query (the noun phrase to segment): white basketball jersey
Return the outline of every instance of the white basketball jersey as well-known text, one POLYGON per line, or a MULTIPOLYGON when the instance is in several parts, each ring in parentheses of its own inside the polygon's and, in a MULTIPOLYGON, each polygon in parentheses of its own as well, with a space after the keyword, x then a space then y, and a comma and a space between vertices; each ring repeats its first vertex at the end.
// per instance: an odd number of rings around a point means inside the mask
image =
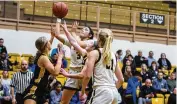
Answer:
MULTIPOLYGON (((71 47, 71 63, 70 67, 82 67, 83 65, 83 60, 84 62, 83 57, 84 56, 80 55, 76 50, 73 49, 75 48, 71 47)), ((83 41, 87 44, 87 47, 94 46, 94 41, 95 41, 97 40, 89 39, 91 40, 87 40, 83 41)))
POLYGON ((83 64, 83 58, 76 50, 75 51, 73 47, 71 47, 71 62, 70 67, 81 67, 83 66, 82 62, 83 64))
POLYGON ((95 65, 95 67, 93 71, 93 87, 102 86, 110 86, 115 87, 115 72, 116 64, 117 64, 115 55, 112 51, 111 54, 112 59, 111 57, 111 59, 110 66, 106 65, 103 64, 103 58, 101 53, 101 57, 100 59, 95 65))

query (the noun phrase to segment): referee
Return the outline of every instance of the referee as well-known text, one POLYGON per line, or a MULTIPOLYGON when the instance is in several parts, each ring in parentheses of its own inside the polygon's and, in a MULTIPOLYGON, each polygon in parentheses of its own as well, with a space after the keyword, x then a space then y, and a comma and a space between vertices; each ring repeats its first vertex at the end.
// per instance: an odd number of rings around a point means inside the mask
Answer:
POLYGON ((21 65, 21 69, 20 71, 15 73, 12 78, 11 85, 11 90, 12 100, 12 104, 21 104, 25 103, 23 101, 23 95, 22 95, 26 88, 28 87, 33 76, 33 73, 28 70, 28 62, 24 60, 22 60, 21 65), (16 91, 16 95, 15 93, 16 91))

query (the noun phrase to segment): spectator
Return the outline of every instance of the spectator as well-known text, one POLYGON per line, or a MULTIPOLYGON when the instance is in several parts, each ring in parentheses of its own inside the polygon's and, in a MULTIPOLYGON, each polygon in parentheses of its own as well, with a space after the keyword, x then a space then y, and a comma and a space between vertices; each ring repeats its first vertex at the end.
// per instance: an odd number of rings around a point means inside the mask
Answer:
POLYGON ((176 87, 173 91, 172 95, 171 93, 168 99, 168 104, 176 104, 176 87))
POLYGON ((126 83, 131 76, 132 78, 132 74, 131 67, 130 66, 126 66, 125 69, 125 73, 123 74, 124 76, 124 80, 126 83))
POLYGON ((138 86, 140 88, 142 85, 141 81, 142 81, 141 75, 140 72, 136 71, 134 74, 134 76, 128 79, 128 83, 125 93, 126 95, 131 94, 132 95, 134 104, 138 104, 135 102, 137 102, 136 97, 137 99, 136 92, 138 86))
POLYGON ((150 69, 149 67, 149 72, 152 80, 156 78, 157 78, 158 71, 158 67, 156 62, 154 60, 151 64, 150 69))
POLYGON ((148 65, 148 60, 143 56, 142 55, 142 51, 138 51, 138 55, 136 56, 135 56, 134 60, 135 58, 136 67, 141 67, 141 66, 143 63, 147 65, 148 65))
POLYGON ((116 52, 116 56, 117 60, 118 61, 122 62, 123 59, 122 58, 123 53, 122 50, 119 50, 116 52))
POLYGON ((155 62, 157 61, 153 58, 154 54, 153 51, 149 51, 149 55, 147 59, 148 59, 148 67, 150 67, 151 66, 153 61, 155 61, 155 62))
POLYGON ((168 88, 167 81, 163 79, 163 74, 164 73, 160 72, 158 74, 157 80, 156 78, 153 82, 153 86, 155 89, 157 93, 163 94, 167 94, 169 92, 168 88))
POLYGON ((148 103, 152 104, 152 102, 151 98, 157 97, 156 96, 155 90, 151 85, 151 80, 150 79, 146 79, 145 84, 146 85, 143 85, 140 89, 139 97, 138 104, 145 104, 147 103, 150 104, 148 103))
POLYGON ((165 80, 168 79, 168 69, 167 71, 166 67, 160 67, 162 68, 158 70, 158 72, 162 72, 163 73, 163 77, 165 80))
POLYGON ((79 97, 79 92, 77 92, 73 95, 72 99, 71 99, 69 104, 81 104, 79 97))
POLYGON ((62 93, 61 88, 62 86, 60 82, 59 82, 57 83, 56 84, 55 89, 50 92, 50 98, 49 103, 52 104, 59 104, 61 99, 62 93))
POLYGON ((170 92, 172 93, 174 90, 175 87, 176 89, 176 73, 171 73, 171 74, 168 80, 167 81, 168 87, 170 92))
POLYGON ((141 67, 141 72, 142 82, 144 83, 146 79, 151 79, 151 77, 147 67, 146 64, 142 64, 141 67))
POLYGON ((15 103, 19 104, 23 104, 23 94, 25 90, 29 85, 31 80, 32 80, 33 74, 32 72, 28 71, 28 62, 24 60, 22 60, 21 65, 21 69, 20 71, 15 73, 12 78, 11 85, 10 84, 11 88, 12 104, 16 104, 15 103), (15 96, 15 92, 16 90, 16 94, 15 96))
POLYGON ((124 63, 122 69, 123 75, 125 71, 125 67, 127 66, 131 66, 132 74, 136 71, 136 67, 134 59, 133 61, 133 56, 132 55, 128 55, 126 61, 125 65, 124 63))
POLYGON ((10 86, 11 78, 10 80, 8 71, 3 71, 2 75, 3 75, 2 79, 1 80, 1 86, 3 90, 3 95, 4 96, 0 97, 1 101, 2 104, 11 104, 11 100, 10 91, 10 86))
POLYGON ((159 65, 159 69, 163 68, 161 67, 166 67, 166 69, 171 70, 171 65, 170 61, 166 58, 166 54, 164 53, 161 54, 161 59, 160 57, 158 61, 159 65))
MULTIPOLYGON (((58 56, 57 54, 53 54, 52 58, 52 62, 54 66, 55 66, 57 62, 58 56)), ((62 66, 61 67, 63 68, 67 68, 67 62, 63 57, 62 60, 62 66)))
POLYGON ((6 54, 3 50, 0 54, 0 69, 3 70, 7 70, 11 69, 12 70, 10 67, 11 63, 6 57, 6 54))
POLYGON ((0 38, 0 53, 3 52, 5 52, 7 55, 7 50, 5 46, 3 45, 4 43, 4 39, 2 38, 0 38))
MULTIPOLYGON (((55 66, 57 61, 58 55, 58 51, 61 50, 65 53, 65 50, 64 51, 63 44, 61 43, 59 43, 57 47, 58 48, 53 49, 51 55, 53 65, 55 66)), ((64 54, 64 58, 63 57, 62 60, 62 68, 67 68, 67 61, 64 59, 65 57, 65 54, 64 54)))
MULTIPOLYGON (((51 57, 55 54, 59 53, 57 52, 61 50, 65 53, 65 49, 63 47, 63 43, 59 42, 61 43, 58 43, 57 48, 53 49, 51 53, 51 57), (59 50, 58 51, 58 49, 59 49, 59 50)), ((64 55, 65 55, 65 54, 64 53, 64 55)))
POLYGON ((32 72, 34 73, 35 69, 36 64, 35 66, 34 61, 34 57, 32 56, 30 56, 28 60, 28 69, 32 72))
POLYGON ((127 59, 128 59, 128 56, 131 55, 133 57, 131 54, 131 52, 128 48, 128 50, 126 50, 126 54, 124 58, 123 59, 123 64, 125 64, 127 59))
POLYGON ((10 71, 8 70, 12 71, 13 70, 12 66, 14 65, 18 65, 18 62, 16 61, 12 63, 9 59, 10 58, 6 58, 6 53, 5 52, 1 52, 0 55, 0 69, 2 70, 6 70, 10 71))

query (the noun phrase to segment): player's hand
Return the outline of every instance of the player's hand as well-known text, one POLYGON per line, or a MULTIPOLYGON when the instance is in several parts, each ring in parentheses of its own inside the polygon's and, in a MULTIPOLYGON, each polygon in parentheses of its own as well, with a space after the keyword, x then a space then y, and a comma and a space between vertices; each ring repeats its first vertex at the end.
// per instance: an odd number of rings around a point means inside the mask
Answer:
POLYGON ((55 37, 56 35, 56 31, 51 25, 51 36, 55 37))
POLYGON ((59 43, 57 47, 60 51, 62 51, 63 45, 63 43, 59 43))
POLYGON ((81 96, 84 96, 85 93, 85 89, 82 89, 81 92, 81 96))
POLYGON ((61 28, 62 27, 64 31, 68 31, 65 19, 64 22, 64 24, 61 24, 61 28))
POLYGON ((68 73, 65 69, 61 68, 60 72, 63 76, 68 77, 69 74, 68 73))
POLYGON ((76 32, 79 25, 80 24, 76 21, 74 21, 72 25, 71 31, 74 32, 76 32))
POLYGON ((58 58, 62 58, 61 59, 64 57, 64 53, 61 49, 57 48, 58 54, 58 58))
POLYGON ((12 104, 16 104, 16 99, 14 97, 12 100, 12 104))

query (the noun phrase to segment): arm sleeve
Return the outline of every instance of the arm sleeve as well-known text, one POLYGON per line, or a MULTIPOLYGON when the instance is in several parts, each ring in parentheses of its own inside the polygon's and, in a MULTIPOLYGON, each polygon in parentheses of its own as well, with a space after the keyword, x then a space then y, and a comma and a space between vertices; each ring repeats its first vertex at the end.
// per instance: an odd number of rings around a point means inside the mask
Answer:
POLYGON ((132 88, 135 87, 131 79, 128 80, 128 86, 129 84, 132 88))
POLYGON ((157 90, 161 90, 162 89, 158 88, 157 83, 156 81, 153 81, 153 87, 157 92, 157 90))
POLYGON ((165 90, 166 88, 168 92, 169 90, 168 85, 166 80, 165 80, 164 84, 165 86, 165 90))
POLYGON ((54 95, 52 90, 50 93, 50 102, 49 100, 50 104, 54 104, 55 100, 54 95))
POLYGON ((139 97, 140 97, 144 98, 144 94, 143 87, 141 87, 140 90, 139 97))

